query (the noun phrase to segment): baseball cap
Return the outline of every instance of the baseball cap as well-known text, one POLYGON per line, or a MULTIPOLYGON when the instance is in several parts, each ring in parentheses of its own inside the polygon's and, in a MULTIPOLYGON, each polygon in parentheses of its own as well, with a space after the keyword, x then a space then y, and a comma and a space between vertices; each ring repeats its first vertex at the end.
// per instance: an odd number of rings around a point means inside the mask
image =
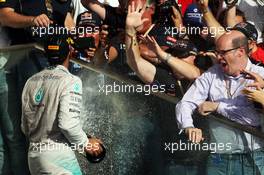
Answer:
POLYGON ((77 27, 78 31, 74 37, 73 35, 73 37, 75 44, 73 47, 79 51, 82 50, 87 49, 91 47, 94 48, 97 46, 98 46, 99 38, 100 26, 102 25, 102 21, 100 17, 95 13, 89 10, 86 11, 78 15, 76 25, 77 23, 77 27))
POLYGON ((69 48, 69 41, 68 43, 69 37, 66 35, 51 35, 51 37, 47 38, 46 42, 44 47, 46 56, 47 56, 48 60, 51 64, 59 64, 63 62, 67 57, 69 53, 70 49, 69 48))
POLYGON ((100 26, 102 25, 102 21, 100 17, 95 13, 89 10, 86 11, 78 15, 76 22, 77 26, 89 26, 93 27, 100 26))
MULTIPOLYGON (((177 41, 172 43, 171 41, 170 44, 171 42, 171 46, 165 51, 169 53, 170 53, 174 56, 178 57, 179 58, 185 58, 191 55, 196 55, 198 54, 198 50, 193 43, 192 44, 189 40, 183 39, 178 39, 177 41)), ((167 41, 168 45, 169 43, 169 41, 167 41)))
POLYGON ((243 22, 236 24, 232 29, 232 30, 236 30, 241 32, 249 39, 255 41, 257 41, 258 37, 258 33, 256 28, 251 23, 247 22, 243 22))
POLYGON ((190 4, 186 10, 184 16, 183 20, 186 27, 190 26, 193 27, 202 27, 206 25, 204 24, 202 18, 203 20, 203 16, 199 9, 197 5, 193 3, 194 4, 190 4))

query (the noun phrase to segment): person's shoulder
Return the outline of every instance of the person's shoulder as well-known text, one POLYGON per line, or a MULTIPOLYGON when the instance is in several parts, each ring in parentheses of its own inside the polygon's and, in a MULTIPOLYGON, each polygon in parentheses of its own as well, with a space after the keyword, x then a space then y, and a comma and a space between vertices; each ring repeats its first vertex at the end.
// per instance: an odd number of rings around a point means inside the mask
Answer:
POLYGON ((46 70, 43 70, 33 75, 29 78, 28 79, 25 84, 23 90, 23 91, 27 91, 27 90, 32 88, 36 86, 37 86, 37 82, 42 81, 43 79, 43 75, 45 71, 46 70))
POLYGON ((63 80, 64 80, 64 83, 68 82, 70 83, 77 82, 81 82, 81 79, 77 76, 76 76, 69 72, 69 70, 62 66, 58 66, 56 69, 58 75, 61 75, 63 80))
POLYGON ((207 81, 208 83, 212 83, 213 81, 213 80, 221 78, 219 79, 221 79, 222 74, 220 65, 218 64, 216 64, 214 65, 207 70, 206 72, 202 73, 200 77, 197 78, 197 81, 207 81))
POLYGON ((264 77, 264 67, 258 65, 252 64, 251 67, 251 71, 259 74, 263 77, 264 77))
POLYGON ((70 74, 71 76, 72 81, 81 83, 82 82, 80 78, 81 77, 76 76, 72 74, 70 74))
POLYGON ((222 69, 221 68, 219 64, 214 64, 213 66, 209 68, 206 72, 218 72, 222 69))
POLYGON ((39 79, 45 74, 46 70, 47 69, 45 69, 41 71, 36 73, 29 78, 28 81, 28 82, 35 81, 39 79))

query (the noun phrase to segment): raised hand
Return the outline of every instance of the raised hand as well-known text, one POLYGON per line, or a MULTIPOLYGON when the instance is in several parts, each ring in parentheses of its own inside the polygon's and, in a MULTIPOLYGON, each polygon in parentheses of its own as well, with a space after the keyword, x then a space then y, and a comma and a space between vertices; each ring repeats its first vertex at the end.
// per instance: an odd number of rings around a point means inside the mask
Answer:
POLYGON ((153 51, 158 55, 159 55, 159 54, 162 50, 156 41, 154 37, 150 37, 148 34, 146 37, 141 36, 139 37, 144 44, 147 45, 148 48, 153 51))
POLYGON ((254 80, 254 82, 250 84, 249 84, 245 87, 253 87, 257 89, 259 89, 259 90, 264 88, 264 82, 262 77, 258 74, 250 71, 244 70, 240 71, 247 76, 245 76, 246 79, 250 79, 254 80))
POLYGON ((173 6, 172 7, 173 15, 172 13, 171 17, 174 23, 175 27, 179 28, 183 27, 183 24, 182 17, 179 11, 173 6))
POLYGON ((208 0, 198 0, 197 3, 200 9, 207 9, 208 7, 208 0))
POLYGON ((263 107, 264 105, 264 92, 261 90, 254 90, 246 88, 241 91, 244 93, 249 100, 257 102, 262 104, 263 107))
POLYGON ((126 20, 126 27, 132 27, 137 31, 141 30, 143 26, 143 24, 144 22, 150 20, 146 18, 142 19, 142 16, 146 8, 146 4, 142 5, 142 3, 139 3, 137 7, 135 7, 135 2, 133 1, 131 5, 128 6, 128 12, 126 20))

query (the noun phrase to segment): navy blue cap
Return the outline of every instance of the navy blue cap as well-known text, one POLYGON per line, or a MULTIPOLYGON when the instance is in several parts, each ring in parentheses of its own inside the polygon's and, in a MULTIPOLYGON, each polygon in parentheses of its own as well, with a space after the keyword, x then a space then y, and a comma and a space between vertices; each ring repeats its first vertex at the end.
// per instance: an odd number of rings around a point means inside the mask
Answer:
POLYGON ((198 8, 198 6, 194 3, 192 4, 190 4, 186 10, 184 16, 184 24, 187 28, 188 26, 192 27, 203 27, 205 26, 202 19, 203 17, 203 15, 198 8))

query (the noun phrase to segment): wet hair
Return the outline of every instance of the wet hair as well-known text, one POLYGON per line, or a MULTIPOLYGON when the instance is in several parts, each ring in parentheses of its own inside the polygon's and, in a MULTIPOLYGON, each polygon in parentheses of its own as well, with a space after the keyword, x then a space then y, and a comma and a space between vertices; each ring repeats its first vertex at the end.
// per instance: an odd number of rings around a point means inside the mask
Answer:
POLYGON ((248 41, 247 37, 243 36, 235 38, 232 40, 232 47, 235 48, 241 47, 243 46, 247 55, 249 52, 248 41))

